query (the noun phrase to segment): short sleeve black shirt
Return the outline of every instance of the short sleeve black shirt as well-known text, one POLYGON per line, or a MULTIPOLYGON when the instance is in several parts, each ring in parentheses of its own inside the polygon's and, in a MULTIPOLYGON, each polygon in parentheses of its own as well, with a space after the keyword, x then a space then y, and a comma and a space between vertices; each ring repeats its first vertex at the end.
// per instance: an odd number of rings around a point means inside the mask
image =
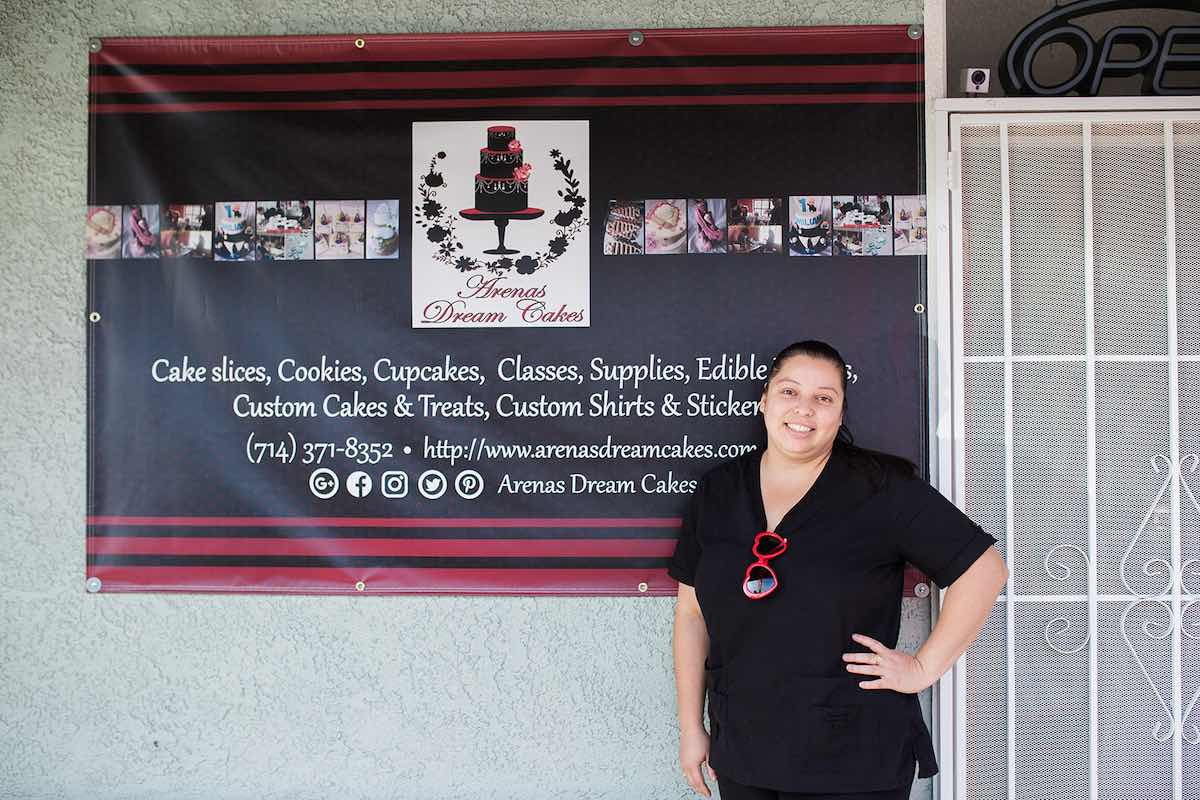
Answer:
POLYGON ((904 565, 912 562, 941 586, 950 586, 995 540, 923 479, 905 474, 888 463, 837 443, 812 488, 783 518, 775 531, 788 539, 788 550, 771 561, 780 586, 768 597, 751 601, 740 589, 755 535, 766 528, 759 474, 762 451, 755 451, 711 470, 701 478, 684 514, 680 536, 668 572, 676 580, 694 586, 710 639, 706 670, 712 740, 710 758, 715 771, 741 783, 792 792, 870 792, 894 788, 910 777, 914 757, 920 761, 920 777, 937 774, 932 742, 915 695, 857 686, 869 677, 847 672, 841 653, 867 650, 850 637, 860 632, 894 648, 899 634, 904 565))

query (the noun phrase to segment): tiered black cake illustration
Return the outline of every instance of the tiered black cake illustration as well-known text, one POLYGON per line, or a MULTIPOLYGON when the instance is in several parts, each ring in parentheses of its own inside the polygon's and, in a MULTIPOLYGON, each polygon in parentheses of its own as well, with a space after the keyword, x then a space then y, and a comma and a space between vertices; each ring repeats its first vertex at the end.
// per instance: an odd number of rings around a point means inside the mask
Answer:
POLYGON ((494 126, 487 129, 487 147, 480 149, 480 171, 475 177, 475 190, 476 208, 482 211, 518 211, 528 207, 528 170, 524 165, 523 150, 515 135, 515 129, 510 126, 494 126))
POLYGON ((487 146, 480 149, 480 168, 475 177, 475 208, 461 210, 460 215, 469 220, 493 221, 498 229, 499 248, 483 251, 489 254, 513 254, 521 251, 504 247, 504 235, 509 220, 530 220, 543 216, 544 210, 528 207, 528 182, 532 166, 524 163, 524 151, 512 126, 501 125, 487 127, 487 146))

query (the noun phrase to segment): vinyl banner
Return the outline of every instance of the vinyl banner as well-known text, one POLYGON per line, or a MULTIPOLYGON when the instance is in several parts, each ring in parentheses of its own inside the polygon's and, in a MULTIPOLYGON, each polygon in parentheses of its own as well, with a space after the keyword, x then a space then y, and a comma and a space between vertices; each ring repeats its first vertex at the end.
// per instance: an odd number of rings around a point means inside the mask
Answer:
POLYGON ((921 176, 922 44, 917 30, 888 26, 851 28, 559 32, 482 35, 99 40, 90 57, 89 181, 84 244, 88 267, 88 585, 91 590, 359 593, 667 594, 676 590, 665 570, 686 501, 703 471, 764 445, 756 405, 773 353, 796 339, 823 338, 848 360, 848 423, 858 442, 925 462, 924 265, 926 218, 921 176))

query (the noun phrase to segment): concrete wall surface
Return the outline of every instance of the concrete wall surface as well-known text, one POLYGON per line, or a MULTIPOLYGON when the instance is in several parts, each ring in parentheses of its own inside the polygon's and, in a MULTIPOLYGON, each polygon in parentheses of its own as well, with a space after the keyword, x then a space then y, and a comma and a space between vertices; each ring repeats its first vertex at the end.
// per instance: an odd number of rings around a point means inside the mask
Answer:
MULTIPOLYGON (((649 4, 620 0, 600 4, 512 0, 371 4, 326 0, 169 0, 0 1, 0 449, 0 797, 25 799, 238 798, 685 798, 692 796, 679 771, 670 648, 671 599, 89 595, 84 592, 85 434, 85 263, 81 255, 86 171, 86 45, 91 36, 294 34, 903 23, 921 20, 919 0, 818 0, 803 4, 769 0, 751 5, 703 0, 649 4)), ((929 627, 928 601, 906 600, 903 646, 912 651, 929 627)), ((929 781, 918 781, 913 796, 928 797, 929 781)))

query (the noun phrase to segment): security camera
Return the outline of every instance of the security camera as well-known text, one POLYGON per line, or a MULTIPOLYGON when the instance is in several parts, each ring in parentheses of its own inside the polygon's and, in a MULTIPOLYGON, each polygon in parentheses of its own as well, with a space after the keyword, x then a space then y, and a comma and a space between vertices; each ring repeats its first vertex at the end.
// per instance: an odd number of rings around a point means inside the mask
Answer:
POLYGON ((962 77, 961 81, 964 92, 968 94, 988 94, 990 82, 990 68, 970 67, 962 70, 962 77))

